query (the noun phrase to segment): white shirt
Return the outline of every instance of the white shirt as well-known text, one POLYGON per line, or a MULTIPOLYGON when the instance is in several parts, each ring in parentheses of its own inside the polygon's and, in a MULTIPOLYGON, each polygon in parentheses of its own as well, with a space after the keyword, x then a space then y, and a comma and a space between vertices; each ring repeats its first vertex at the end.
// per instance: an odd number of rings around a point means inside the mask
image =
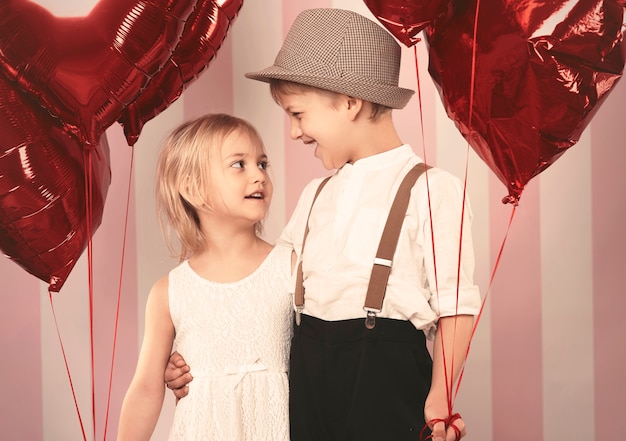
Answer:
MULTIPOLYGON (((414 165, 423 162, 407 144, 391 150, 345 165, 333 175, 316 200, 309 221, 310 231, 302 254, 302 242, 306 221, 315 192, 323 178, 313 180, 305 187, 292 216, 279 239, 281 243, 293 247, 303 263, 305 295, 304 313, 328 321, 365 317, 364 302, 373 262, 390 208, 402 179, 414 165)), ((471 232, 471 214, 468 200, 464 213, 461 267, 459 272, 459 247, 463 194, 463 186, 458 178, 440 169, 432 168, 422 175, 414 186, 394 257, 382 311, 378 316, 411 321, 415 327, 432 337, 439 316, 463 314, 477 315, 481 304, 479 289, 473 284, 474 256, 471 232), (457 291, 457 274, 461 275, 457 291), (434 242, 436 265, 432 250, 434 242), (432 216, 432 236, 430 212, 432 216)))

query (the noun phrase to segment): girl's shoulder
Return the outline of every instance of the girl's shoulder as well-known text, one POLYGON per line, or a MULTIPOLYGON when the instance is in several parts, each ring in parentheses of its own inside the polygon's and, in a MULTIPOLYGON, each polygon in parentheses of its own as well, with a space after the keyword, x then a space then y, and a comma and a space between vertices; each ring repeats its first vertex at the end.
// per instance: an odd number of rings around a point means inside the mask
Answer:
POLYGON ((165 275, 156 281, 153 285, 148 296, 148 305, 153 305, 153 308, 163 308, 168 309, 167 304, 168 306, 169 279, 169 275, 165 275))
POLYGON ((166 294, 168 289, 169 283, 169 274, 168 274, 164 276, 163 276, 154 283, 151 290, 151 293, 155 293, 157 295, 161 295, 164 293, 166 294))

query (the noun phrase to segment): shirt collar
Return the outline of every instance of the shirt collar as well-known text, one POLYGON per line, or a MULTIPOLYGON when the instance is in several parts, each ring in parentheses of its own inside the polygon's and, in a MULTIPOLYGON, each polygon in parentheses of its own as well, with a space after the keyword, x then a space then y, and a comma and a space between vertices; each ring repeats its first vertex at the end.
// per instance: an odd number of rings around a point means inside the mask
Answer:
POLYGON ((347 163, 341 168, 340 173, 349 173, 354 170, 355 171, 364 172, 372 170, 374 171, 380 169, 386 168, 395 163, 400 162, 405 162, 411 158, 416 157, 410 145, 404 144, 400 146, 387 151, 363 158, 362 158, 351 164, 347 163))

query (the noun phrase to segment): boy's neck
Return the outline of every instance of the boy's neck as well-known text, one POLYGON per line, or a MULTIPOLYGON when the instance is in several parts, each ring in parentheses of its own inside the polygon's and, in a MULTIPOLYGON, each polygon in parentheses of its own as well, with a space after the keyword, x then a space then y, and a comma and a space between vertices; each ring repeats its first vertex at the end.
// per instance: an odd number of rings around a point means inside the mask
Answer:
POLYGON ((355 122, 357 126, 353 132, 355 134, 354 138, 357 154, 352 162, 394 149, 404 144, 397 132, 391 118, 391 114, 378 120, 364 119, 355 122))

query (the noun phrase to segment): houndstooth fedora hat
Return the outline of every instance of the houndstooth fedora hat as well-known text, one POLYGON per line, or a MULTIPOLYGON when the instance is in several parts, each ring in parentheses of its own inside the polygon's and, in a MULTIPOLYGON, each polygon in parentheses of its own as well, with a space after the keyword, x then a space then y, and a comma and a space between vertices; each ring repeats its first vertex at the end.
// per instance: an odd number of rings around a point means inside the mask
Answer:
POLYGON ((273 65, 260 71, 245 73, 247 78, 268 82, 272 79, 285 80, 345 94, 396 109, 404 108, 415 91, 398 87, 401 51, 400 46, 388 32, 372 21, 352 11, 332 8, 306 9, 298 15, 289 31, 273 65))

